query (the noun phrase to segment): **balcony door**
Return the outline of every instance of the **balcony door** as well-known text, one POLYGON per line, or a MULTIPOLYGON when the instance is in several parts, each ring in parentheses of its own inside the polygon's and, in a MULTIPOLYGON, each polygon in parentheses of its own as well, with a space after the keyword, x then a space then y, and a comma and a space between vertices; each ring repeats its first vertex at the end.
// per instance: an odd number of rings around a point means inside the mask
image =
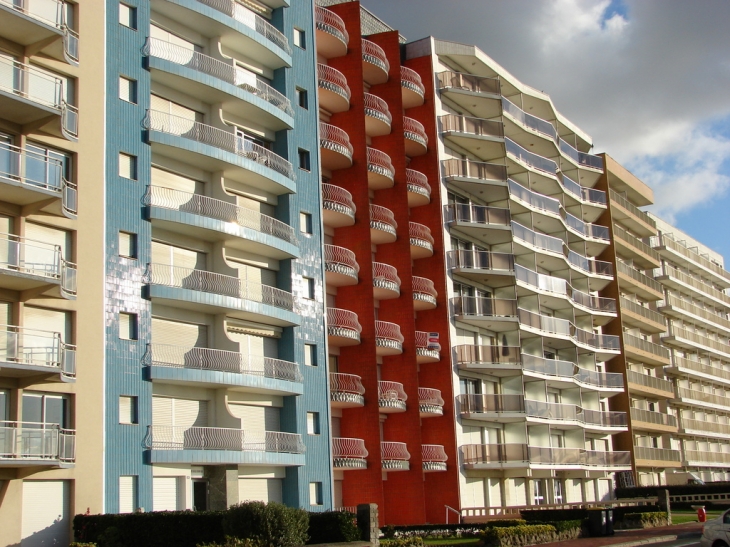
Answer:
POLYGON ((23 324, 22 335, 19 339, 16 347, 18 359, 24 363, 41 366, 59 366, 61 357, 61 342, 69 342, 71 338, 71 312, 27 306, 23 307, 23 324))
POLYGON ((213 368, 216 363, 206 358, 206 354, 198 349, 208 347, 208 329, 206 325, 176 321, 158 317, 152 317, 151 351, 151 361, 153 365, 203 369, 213 368))
MULTIPOLYGON (((153 283, 208 292, 215 292, 215 286, 212 279, 204 282, 205 275, 198 272, 207 270, 207 253, 172 245, 158 241, 152 241, 151 256, 152 260, 151 273, 153 283)), ((235 296, 234 293, 228 296, 235 296)))
POLYGON ((212 444, 217 440, 206 438, 204 428, 208 428, 208 400, 193 400, 169 397, 153 396, 152 405, 153 447, 173 449, 193 449, 212 448, 212 444))
POLYGON ((36 223, 25 222, 25 239, 24 252, 21 258, 25 271, 34 273, 38 275, 60 277, 61 273, 60 259, 72 261, 72 232, 36 223), (55 245, 59 249, 53 249, 55 245))
POLYGON ((278 358, 278 332, 264 328, 260 329, 251 328, 245 325, 238 325, 231 323, 227 327, 227 336, 232 340, 239 343, 239 350, 242 366, 241 372, 250 374, 267 375, 271 373, 269 360, 274 360, 278 358))
POLYGON ((150 107, 156 117, 154 125, 156 128, 160 125, 160 130, 172 134, 190 138, 194 140, 204 141, 209 135, 196 131, 196 123, 202 123, 204 120, 204 114, 160 96, 152 94, 150 107))

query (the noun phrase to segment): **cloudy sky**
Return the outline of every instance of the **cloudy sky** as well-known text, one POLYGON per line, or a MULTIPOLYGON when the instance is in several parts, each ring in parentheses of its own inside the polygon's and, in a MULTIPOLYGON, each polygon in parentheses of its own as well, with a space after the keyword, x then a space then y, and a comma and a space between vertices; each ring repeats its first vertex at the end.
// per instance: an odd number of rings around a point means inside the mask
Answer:
POLYGON ((559 111, 593 137, 595 152, 607 152, 654 189, 656 204, 652 210, 730 259, 730 31, 730 1, 723 0, 362 0, 362 4, 411 41, 429 35, 448 40, 476 45, 522 81, 549 94, 559 111))

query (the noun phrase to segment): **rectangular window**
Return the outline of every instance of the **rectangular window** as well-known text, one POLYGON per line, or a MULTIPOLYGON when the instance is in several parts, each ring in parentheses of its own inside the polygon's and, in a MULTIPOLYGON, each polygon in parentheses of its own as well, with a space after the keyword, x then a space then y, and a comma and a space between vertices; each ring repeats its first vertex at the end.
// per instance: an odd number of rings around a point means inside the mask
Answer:
MULTIPOLYGON (((32 424, 56 424, 63 428, 68 428, 69 424, 69 402, 67 398, 62 396, 29 392, 27 391, 22 394, 22 421, 32 424)), ((31 426, 31 429, 36 428, 41 426, 31 426)))
POLYGON ((310 435, 320 435, 320 427, 319 412, 307 412, 307 433, 310 435))
POLYGON ((298 153, 299 159, 299 168, 303 170, 310 171, 310 155, 309 151, 300 148, 298 153))
POLYGON ((308 234, 312 234, 312 215, 304 212, 300 212, 300 232, 308 234))
POLYGON ((294 45, 303 49, 306 49, 306 42, 305 44, 306 38, 305 31, 294 27, 293 32, 293 39, 294 45))
POLYGON ((119 424, 138 424, 137 411, 137 397, 133 396, 119 396, 119 424))
POLYGON ((127 258, 137 258, 137 235, 133 233, 119 231, 119 256, 127 258))
POLYGON ((310 500, 310 505, 323 505, 322 486, 322 482, 309 482, 310 500))
POLYGON ((137 476, 129 475, 131 476, 119 476, 119 513, 132 513, 138 508, 137 493, 137 476))
POLYGON ((119 169, 119 176, 132 180, 137 180, 137 157, 133 155, 127 154, 120 152, 118 157, 119 169))
POLYGON ((304 284, 305 298, 311 299, 315 299, 315 281, 313 278, 303 277, 304 284))
POLYGON ((130 103, 137 104, 137 81, 120 75, 119 80, 119 97, 120 99, 130 103))
POLYGON ((296 95, 297 103, 300 107, 304 109, 308 109, 308 94, 307 90, 300 88, 296 88, 296 95))
POLYGON ((129 340, 137 340, 137 314, 123 312, 119 312, 119 335, 120 339, 129 340))
POLYGON ((119 7, 119 22, 120 24, 134 30, 138 29, 137 28, 137 10, 136 8, 120 2, 119 7))
POLYGON ((305 366, 317 366, 317 358, 316 345, 310 344, 304 344, 305 362, 305 366))

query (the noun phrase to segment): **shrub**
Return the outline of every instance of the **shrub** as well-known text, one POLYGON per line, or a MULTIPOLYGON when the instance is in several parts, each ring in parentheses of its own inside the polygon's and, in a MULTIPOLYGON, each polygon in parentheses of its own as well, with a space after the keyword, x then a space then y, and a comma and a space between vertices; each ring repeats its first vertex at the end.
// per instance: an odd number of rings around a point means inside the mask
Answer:
POLYGON ((486 529, 482 536, 484 543, 486 547, 520 547, 542 543, 546 543, 558 540, 558 535, 554 526, 541 524, 533 524, 531 525, 521 525, 510 527, 491 527, 486 529))
POLYGON ((527 521, 523 519, 502 519, 498 520, 489 521, 486 525, 486 527, 509 527, 525 525, 527 524, 527 521))
MULTIPOLYGON (((658 505, 652 504, 654 505, 633 506, 617 507, 613 507, 613 522, 618 523, 624 520, 626 515, 632 513, 659 512, 662 510, 658 505)), ((674 504, 671 506, 674 507, 674 504)))
POLYGON ((234 537, 255 539, 260 542, 262 547, 293 547, 305 544, 308 538, 309 515, 305 510, 292 508, 273 502, 266 504, 262 502, 246 502, 231 507, 225 514, 222 524, 224 534, 234 537))
POLYGON ((667 525, 668 515, 666 512, 643 512, 639 513, 625 513, 623 522, 626 524, 631 523, 639 523, 643 528, 667 525))
POLYGON ((200 544, 196 547, 261 547, 262 544, 259 541, 248 538, 237 538, 229 536, 225 536, 224 542, 220 543, 214 543, 200 544))
POLYGON ((68 547, 97 547, 95 543, 87 543, 75 542, 71 542, 68 547))
POLYGON ((521 510, 521 518, 530 523, 583 520, 588 517, 588 509, 575 508, 573 509, 547 509, 521 510))
POLYGON ((380 543, 382 547, 423 547, 423 538, 416 536, 411 536, 409 537, 405 537, 390 539, 381 540, 380 543))
POLYGON ((483 532, 484 524, 423 524, 419 525, 400 526, 386 525, 381 530, 382 534, 385 539, 389 539, 416 536, 426 539, 441 539, 471 537, 476 537, 483 532))
POLYGON ((339 512, 329 511, 320 513, 309 513, 309 544, 331 543, 357 541, 361 539, 361 534, 356 522, 356 515, 348 512, 339 512))

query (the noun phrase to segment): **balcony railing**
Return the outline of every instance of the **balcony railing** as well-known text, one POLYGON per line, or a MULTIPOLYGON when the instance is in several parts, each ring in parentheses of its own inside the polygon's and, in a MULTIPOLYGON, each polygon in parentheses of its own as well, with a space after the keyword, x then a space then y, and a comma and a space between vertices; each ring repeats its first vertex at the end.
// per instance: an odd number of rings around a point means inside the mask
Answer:
POLYGON ((679 338, 686 340, 695 344, 703 346, 724 354, 730 354, 730 345, 726 342, 720 339, 714 339, 683 328, 672 325, 669 330, 666 336, 671 337, 679 338))
POLYGON ((396 235, 397 224, 393 213, 390 209, 374 204, 370 204, 369 208, 370 210, 370 225, 371 229, 375 229, 396 235))
POLYGON ((705 420, 690 419, 682 417, 681 420, 681 426, 685 431, 688 430, 699 431, 716 435, 730 436, 730 424, 712 422, 705 420))
POLYGON ((339 246, 324 244, 324 259, 326 271, 337 273, 344 275, 348 275, 356 278, 360 268, 354 253, 348 249, 339 246))
POLYGON ((373 283, 374 287, 389 290, 400 293, 401 280, 397 274, 396 268, 390 265, 378 262, 372 262, 373 276, 373 283))
POLYGON ((419 387, 418 389, 419 405, 422 407, 443 407, 444 401, 441 395, 441 391, 433 388, 429 388, 419 387))
POLYGON ((464 445, 460 447, 465 465, 496 464, 518 462, 543 465, 575 465, 589 467, 626 467, 631 465, 630 452, 615 452, 591 451, 578 448, 561 448, 537 447, 520 444, 491 444, 487 445, 464 445))
POLYGON ((711 271, 725 280, 730 282, 730 273, 721 266, 687 247, 681 243, 675 240, 666 234, 660 234, 652 238, 652 246, 657 247, 664 246, 680 254, 689 260, 700 265, 704 268, 711 271))
POLYGON ((545 333, 569 337, 579 344, 587 345, 598 350, 615 351, 620 351, 620 343, 619 336, 598 334, 578 328, 568 320, 544 315, 521 308, 518 308, 518 314, 520 325, 533 328, 541 331, 545 333))
POLYGON ((521 348, 517 346, 475 345, 461 345, 453 347, 456 353, 456 364, 461 367, 493 365, 516 365, 520 363, 520 354, 521 348))
POLYGON ((624 385, 623 375, 620 373, 601 372, 578 367, 575 376, 576 381, 582 384, 592 386, 600 389, 604 388, 609 389, 623 389, 624 385))
POLYGON ((666 392, 673 393, 674 391, 673 385, 671 381, 631 370, 627 370, 626 373, 628 382, 642 386, 666 392))
POLYGON ((679 450, 660 448, 636 446, 634 448, 635 459, 640 460, 650 460, 668 462, 681 462, 681 454, 679 450))
POLYGON ((350 142, 348 134, 343 130, 335 126, 321 122, 319 123, 320 137, 320 147, 339 153, 352 160, 354 149, 350 142))
POLYGON ((354 217, 356 209, 351 193, 340 187, 332 184, 322 183, 322 192, 323 208, 349 216, 354 217))
POLYGON ((668 349, 662 346, 625 332, 623 335, 624 341, 626 345, 654 355, 660 358, 668 360, 670 355, 668 349))
POLYGON ((609 196, 611 200, 636 217, 653 228, 656 228, 656 222, 645 212, 639 209, 628 200, 624 196, 609 188, 609 196))
POLYGON ((413 222, 409 222, 409 231, 410 245, 413 246, 422 247, 433 251, 433 245, 435 241, 431 234, 431 230, 425 225, 413 222))
POLYGON ((665 300, 665 306, 669 306, 676 307, 692 315, 699 317, 704 320, 721 326, 727 329, 730 329, 730 321, 726 317, 713 312, 713 311, 703 308, 693 303, 682 299, 672 294, 667 294, 665 300))
POLYGON ((332 449, 333 459, 338 460, 362 460, 362 464, 365 464, 364 460, 369 454, 365 446, 364 440, 355 438, 350 438, 332 437, 332 449))
POLYGON ((247 73, 238 68, 233 59, 228 63, 178 45, 162 40, 148 37, 143 50, 144 55, 156 57, 210 76, 240 88, 260 98, 291 116, 295 115, 288 98, 267 84, 255 78, 249 77, 247 73))
POLYGON ((70 464, 75 462, 75 430, 61 428, 58 424, 29 422, 0 421, 0 463, 15 462, 21 463, 25 460, 39 460, 46 461, 50 464, 70 464))
POLYGON ((172 426, 152 425, 147 428, 147 435, 144 441, 144 447, 153 450, 219 450, 243 452, 261 452, 303 454, 306 449, 300 435, 296 434, 271 431, 244 430, 229 428, 205 427, 180 427, 172 426))
POLYGON ((422 331, 415 331, 415 343, 417 356, 428 358, 432 361, 438 361, 440 357, 440 347, 430 343, 431 333, 422 331))
POLYGON ((415 71, 402 65, 400 69, 401 79, 401 86, 410 90, 422 96, 422 98, 425 94, 425 87, 419 74, 415 71))
POLYGON ((636 282, 650 289, 655 292, 662 293, 662 285, 657 281, 640 272, 632 267, 627 265, 620 261, 617 261, 617 271, 629 277, 636 282))
POLYGON ((559 238, 536 232, 516 222, 512 221, 512 229, 514 237, 526 243, 532 247, 548 252, 563 255, 564 242, 559 238))
POLYGON ((351 97, 351 91, 347 83, 346 77, 339 70, 319 62, 317 66, 318 84, 318 88, 326 89, 340 95, 349 101, 351 97))
POLYGON ((499 299, 487 297, 480 297, 458 296, 451 298, 454 315, 459 316, 509 317, 515 317, 517 314, 517 301, 510 299, 499 299))
POLYGON ((410 454, 405 443, 395 442, 381 442, 381 463, 384 470, 407 470, 409 467, 410 454))
POLYGON ((559 135, 553 124, 548 121, 527 113, 516 105, 504 97, 502 97, 502 105, 503 111, 509 115, 522 125, 527 128, 535 131, 556 141, 559 135))
POLYGON ((0 363, 8 363, 47 368, 49 373, 56 372, 67 378, 74 378, 76 374, 75 366, 76 360, 76 346, 63 342, 60 333, 44 331, 9 325, 0 325, 0 363))
POLYGON ((401 383, 389 381, 378 381, 378 393, 379 407, 384 408, 394 408, 405 409, 408 397, 405 392, 401 383))
POLYGON ((522 354, 522 363, 524 371, 528 371, 547 376, 567 378, 575 379, 579 383, 599 388, 618 389, 624 387, 623 376, 619 373, 606 373, 579 367, 574 362, 543 358, 526 354, 522 354))
POLYGON ((270 23, 244 6, 244 5, 234 0, 199 0, 197 1, 225 14, 247 27, 251 28, 258 34, 290 55, 293 53, 286 37, 270 23))
POLYGON ((581 152, 565 141, 561 137, 559 140, 559 147, 561 152, 580 166, 603 171, 603 161, 601 157, 587 153, 581 152))
POLYGON ((379 150, 369 147, 367 149, 367 165, 368 171, 392 180, 394 178, 395 170, 389 155, 379 150))
POLYGON ((491 270, 498 270, 508 272, 514 272, 514 255, 506 253, 498 253, 486 251, 460 250, 453 250, 447 252, 448 268, 491 270))
POLYGON ((505 143, 507 154, 512 156, 518 161, 536 170, 541 171, 555 178, 558 170, 557 163, 554 161, 543 157, 527 150, 508 138, 505 138, 505 143))
POLYGON ((357 314, 348 310, 327 307, 327 326, 329 335, 355 339, 359 340, 362 328, 358 320, 357 314))
POLYGON ((31 190, 42 190, 55 193, 61 198, 64 211, 72 215, 77 215, 77 185, 67 180, 65 176, 65 167, 62 161, 34 151, 22 148, 5 143, 0 143, 0 181, 5 180, 12 183, 17 183, 31 190))
POLYGON ((252 282, 234 277, 207 271, 179 267, 161 264, 148 264, 144 279, 146 283, 196 291, 240 299, 265 304, 293 312, 294 306, 292 294, 275 287, 252 282))
POLYGON ((597 206, 605 207, 607 203, 606 194, 604 191, 594 189, 582 186, 568 177, 568 176, 562 173, 559 173, 558 179, 565 191, 580 201, 589 204, 597 206))
POLYGON ((624 297, 620 297, 620 305, 623 311, 627 311, 640 316, 654 323, 662 325, 666 325, 666 323, 664 315, 645 306, 643 306, 624 297))
POLYGON ((479 93, 485 93, 497 95, 501 94, 501 88, 499 78, 484 77, 451 71, 437 72, 437 78, 440 89, 457 89, 479 93))
POLYGON ((346 403, 360 405, 364 405, 364 399, 365 389, 361 381, 361 377, 353 374, 335 373, 330 373, 330 401, 338 403, 346 403))
POLYGON ((165 133, 211 146, 261 164, 292 180, 296 180, 291 163, 268 149, 230 131, 224 130, 189 119, 154 110, 147 110, 147 114, 144 120, 144 129, 165 133))
POLYGON ((460 222, 484 225, 488 225, 509 226, 511 219, 509 209, 469 204, 463 204, 453 203, 444 206, 444 219, 447 223, 460 222))
POLYGON ((373 94, 365 93, 364 96, 364 103, 365 115, 378 119, 389 125, 392 123, 392 116, 388 108, 387 102, 373 94))
POLYGON ((520 265, 515 265, 515 273, 517 281, 521 282, 540 292, 548 292, 568 298, 578 305, 597 312, 611 313, 616 312, 616 305, 614 299, 600 297, 579 291, 570 286, 566 280, 548 275, 535 272, 520 265))
POLYGON ((443 445, 436 445, 424 444, 422 447, 422 463, 423 471, 446 471, 446 463, 448 457, 444 449, 443 445))
POLYGON ((505 182, 508 180, 507 173, 507 167, 503 165, 484 162, 478 162, 470 160, 452 158, 441 162, 444 177, 454 177, 490 181, 500 181, 505 182))
POLYGON ((679 357, 675 355, 673 359, 673 366, 680 367, 704 374, 730 381, 730 370, 727 370, 712 366, 708 364, 679 357))
POLYGON ((654 424, 662 426, 673 427, 677 427, 677 421, 676 417, 662 412, 657 412, 633 407, 629 409, 632 422, 641 422, 654 424))
POLYGON ((688 462, 698 462, 706 464, 723 464, 723 467, 730 465, 730 453, 706 451, 690 450, 685 449, 684 452, 685 460, 688 462))
POLYGON ((730 407, 730 396, 718 395, 697 390, 680 387, 676 387, 676 391, 677 397, 702 402, 700 403, 725 407, 730 407))
POLYGON ((431 189, 426 175, 418 171, 411 169, 406 169, 406 174, 407 192, 410 193, 419 194, 429 198, 431 193, 431 189))
POLYGON ((198 215, 226 222, 232 222, 242 227, 273 236, 295 245, 297 240, 293 229, 285 223, 250 209, 220 200, 197 194, 190 193, 158 186, 148 186, 143 201, 144 205, 198 215))
POLYGON ((400 326, 394 323, 375 320, 375 328, 376 346, 393 347, 401 348, 404 340, 403 336, 401 333, 400 326))
POLYGON ((612 263, 588 258, 579 254, 573 250, 569 250, 567 254, 567 259, 569 264, 589 275, 598 275, 606 277, 613 277, 613 267, 612 263))
POLYGON ((504 138, 504 128, 502 122, 452 114, 447 114, 439 117, 442 132, 451 132, 464 133, 479 136, 486 136, 498 138, 504 138))
POLYGON ((426 147, 428 143, 428 137, 424 127, 420 122, 412 118, 404 116, 403 119, 403 129, 405 138, 418 142, 424 147, 426 147))
POLYGON ((333 12, 321 6, 315 5, 315 21, 317 30, 321 30, 339 38, 343 43, 347 44, 349 41, 349 36, 344 21, 337 15, 333 12))
POLYGON ((657 263, 660 263, 661 259, 658 252, 648 245, 636 237, 630 234, 629 232, 617 225, 614 225, 614 236, 628 245, 637 251, 647 256, 657 263))
POLYGON ((655 270, 655 275, 660 276, 665 275, 673 277, 683 283, 692 287, 700 292, 710 296, 726 304, 730 305, 730 296, 719 290, 713 286, 687 274, 672 266, 665 263, 662 272, 662 270, 655 270))
POLYGON ((508 189, 511 196, 527 204, 533 208, 558 216, 561 214, 562 207, 560 201, 554 198, 532 191, 511 179, 508 179, 508 189))
POLYGON ((256 355, 251 355, 235 351, 229 351, 199 347, 187 347, 164 344, 150 343, 147 347, 147 351, 143 362, 147 366, 186 369, 221 372, 257 376, 293 382, 302 382, 303 378, 297 363, 256 355))
POLYGON ((416 276, 412 276, 412 290, 414 294, 414 298, 416 298, 416 294, 421 295, 419 298, 424 298, 435 301, 438 295, 433 281, 427 278, 416 276))
POLYGON ((384 72, 388 73, 390 69, 390 65, 384 50, 376 44, 366 39, 362 39, 362 52, 363 60, 382 69, 384 72))

